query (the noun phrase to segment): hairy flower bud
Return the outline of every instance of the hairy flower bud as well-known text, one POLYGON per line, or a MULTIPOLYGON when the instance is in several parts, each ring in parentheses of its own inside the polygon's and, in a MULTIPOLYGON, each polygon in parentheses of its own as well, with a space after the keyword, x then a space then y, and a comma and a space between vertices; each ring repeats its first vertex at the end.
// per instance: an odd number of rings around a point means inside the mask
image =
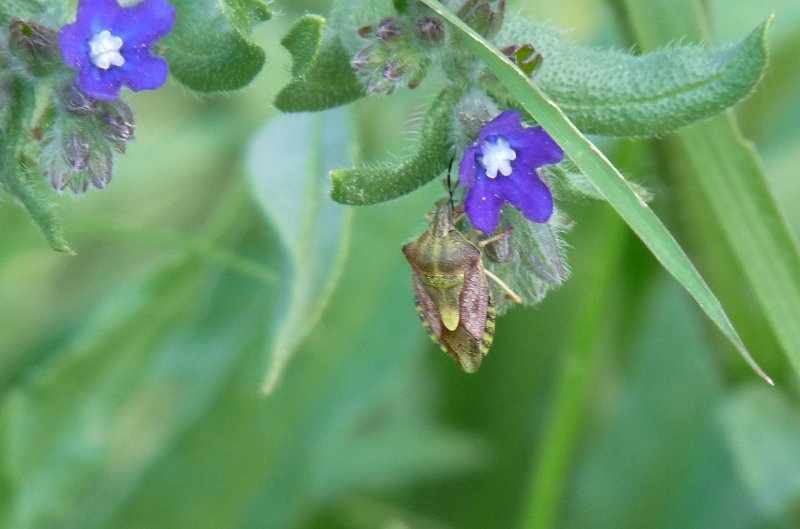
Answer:
POLYGON ((372 47, 368 46, 361 50, 352 58, 350 63, 353 68, 358 71, 365 71, 370 69, 373 65, 373 55, 374 55, 372 47))
POLYGON ((55 30, 39 24, 33 21, 25 21, 14 17, 9 25, 9 48, 25 65, 28 71, 35 76, 44 76, 53 71, 60 63, 60 57, 58 41, 58 34, 55 30))
POLYGON ((405 72, 407 67, 395 58, 391 58, 386 61, 383 70, 383 77, 385 80, 395 82, 401 79, 405 72))
POLYGON ((113 140, 120 143, 124 143, 134 138, 134 119, 132 111, 128 105, 120 101, 115 101, 103 104, 101 115, 105 126, 104 129, 107 136, 113 140))
POLYGON ((71 131, 64 136, 62 143, 62 152, 65 160, 73 172, 79 172, 85 169, 88 164, 92 149, 92 143, 89 137, 78 131, 71 131))
POLYGON ((111 180, 113 171, 113 157, 112 152, 106 149, 102 149, 97 151, 90 162, 89 171, 92 184, 99 189, 104 189, 111 180))
POLYGON ((59 92, 60 99, 63 106, 67 111, 77 114, 82 115, 93 113, 97 108, 97 100, 86 94, 72 81, 63 87, 59 92))
POLYGON ((380 21, 375 30, 375 35, 379 41, 387 42, 394 40, 404 35, 405 31, 400 20, 392 17, 386 17, 380 21))
POLYGON ((441 19, 433 17, 422 17, 417 22, 416 29, 421 40, 427 43, 436 45, 440 44, 444 41, 445 33, 445 26, 441 19))

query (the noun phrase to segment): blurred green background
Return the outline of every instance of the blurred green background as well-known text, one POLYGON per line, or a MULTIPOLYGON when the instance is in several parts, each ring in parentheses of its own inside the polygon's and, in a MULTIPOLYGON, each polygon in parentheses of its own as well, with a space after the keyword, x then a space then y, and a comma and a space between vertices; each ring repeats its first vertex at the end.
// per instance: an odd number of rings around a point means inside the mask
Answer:
MULTIPOLYGON (((111 187, 80 198, 55 197, 75 257, 52 253, 24 212, 5 197, 0 210, 0 528, 19 529, 420 528, 651 528, 755 529, 800 527, 800 402, 797 383, 734 259, 692 183, 674 140, 597 141, 627 175, 654 191, 656 209, 717 292, 756 358, 778 382, 770 389, 751 372, 698 309, 605 204, 588 201, 563 205, 577 223, 569 239, 572 278, 535 309, 514 309, 499 320, 495 346, 477 375, 467 376, 429 342, 414 312, 409 270, 399 247, 426 227, 422 215, 443 192, 437 183, 389 204, 349 209, 323 201, 308 207, 324 210, 345 233, 326 238, 324 221, 305 242, 287 239, 287 233, 309 233, 302 220, 286 217, 294 199, 273 183, 319 160, 385 161, 414 142, 413 123, 435 92, 433 85, 359 103, 329 118, 340 124, 335 142, 280 120, 270 101, 288 79, 289 57, 278 43, 296 17, 306 12, 329 13, 328 1, 279 2, 279 15, 256 30, 269 62, 255 82, 241 93, 198 98, 172 81, 162 90, 130 97, 137 119, 137 140, 119 160, 111 187), (288 324, 297 350, 271 397, 260 392, 280 328, 288 324), (269 125, 298 149, 280 160, 249 146, 258 129, 269 125), (335 281, 329 301, 320 314, 316 297, 335 281)), ((704 5, 717 43, 735 42, 774 11, 771 66, 757 94, 735 109, 742 132, 757 146, 775 195, 796 234, 800 225, 800 5, 794 0, 708 0, 704 5)), ((544 2, 516 0, 509 7, 562 29, 575 41, 627 48, 633 45, 625 19, 612 1, 544 2)))

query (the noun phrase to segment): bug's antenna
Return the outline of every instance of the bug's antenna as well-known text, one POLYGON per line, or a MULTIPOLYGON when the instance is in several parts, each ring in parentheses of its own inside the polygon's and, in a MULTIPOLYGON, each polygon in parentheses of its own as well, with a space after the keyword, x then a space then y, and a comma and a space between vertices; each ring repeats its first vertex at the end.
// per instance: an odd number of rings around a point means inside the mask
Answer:
POLYGON ((453 189, 451 179, 451 175, 452 167, 454 162, 454 158, 451 158, 449 163, 447 175, 446 180, 449 197, 449 201, 450 203, 451 209, 454 209, 453 189))

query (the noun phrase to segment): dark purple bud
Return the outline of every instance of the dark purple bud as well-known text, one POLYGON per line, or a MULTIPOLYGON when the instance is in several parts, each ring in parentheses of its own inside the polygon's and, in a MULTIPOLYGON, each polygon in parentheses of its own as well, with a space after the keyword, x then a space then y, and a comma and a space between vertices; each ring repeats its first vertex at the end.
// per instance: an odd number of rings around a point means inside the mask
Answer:
POLYGON ((365 71, 371 68, 373 60, 373 49, 368 46, 363 49, 357 53, 355 57, 354 56, 350 63, 355 70, 361 71, 365 71))
POLYGON ((74 82, 70 82, 61 89, 59 94, 63 105, 67 111, 83 115, 93 113, 97 108, 97 101, 83 92, 74 82))
POLYGON ((375 31, 375 34, 379 41, 387 42, 401 37, 405 32, 400 21, 398 19, 391 17, 386 17, 380 21, 375 31))
POLYGON ((401 79, 406 70, 405 66, 396 59, 395 58, 391 58, 386 61, 383 70, 383 77, 385 80, 394 82, 401 79))
POLYGON ((89 171, 91 177, 91 181, 94 186, 99 189, 104 189, 111 180, 113 171, 113 156, 111 152, 106 150, 98 151, 91 161, 89 171))
POLYGON ((92 143, 86 135, 77 131, 73 131, 66 134, 62 143, 62 151, 65 160, 73 172, 79 172, 85 169, 88 164, 92 149, 92 143))
POLYGON ((432 17, 422 17, 417 21, 416 28, 420 38, 423 41, 432 44, 439 44, 443 42, 445 35, 445 28, 444 24, 440 19, 432 17))
POLYGON ((57 31, 32 21, 24 21, 15 17, 9 25, 9 49, 25 63, 31 73, 38 76, 47 75, 61 62, 57 31))
POLYGON ((134 119, 133 114, 129 106, 120 101, 114 101, 103 104, 101 115, 105 126, 105 131, 107 136, 117 142, 126 142, 134 138, 134 119))

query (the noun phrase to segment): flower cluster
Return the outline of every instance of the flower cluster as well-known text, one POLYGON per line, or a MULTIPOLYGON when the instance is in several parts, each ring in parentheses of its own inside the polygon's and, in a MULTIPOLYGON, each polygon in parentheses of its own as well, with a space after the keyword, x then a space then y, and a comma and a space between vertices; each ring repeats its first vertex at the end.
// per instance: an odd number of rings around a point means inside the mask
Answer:
POLYGON ((563 151, 541 127, 522 127, 520 112, 508 109, 489 122, 480 130, 477 141, 465 149, 459 170, 459 184, 468 189, 465 199, 465 211, 472 224, 481 231, 490 233, 497 227, 503 206, 507 202, 519 209, 528 220, 539 223, 548 222, 553 212, 553 199, 549 188, 538 174, 537 169, 543 165, 559 163, 564 157, 563 151))
POLYGON ((170 32, 175 22, 175 10, 167 0, 144 0, 129 7, 121 7, 117 0, 80 0, 76 21, 61 28, 60 43, 63 58, 67 65, 78 70, 78 84, 85 93, 99 100, 113 100, 118 98, 121 87, 125 85, 134 91, 157 89, 165 83, 168 73, 168 64, 164 59, 152 53, 152 47, 157 41, 170 32))

